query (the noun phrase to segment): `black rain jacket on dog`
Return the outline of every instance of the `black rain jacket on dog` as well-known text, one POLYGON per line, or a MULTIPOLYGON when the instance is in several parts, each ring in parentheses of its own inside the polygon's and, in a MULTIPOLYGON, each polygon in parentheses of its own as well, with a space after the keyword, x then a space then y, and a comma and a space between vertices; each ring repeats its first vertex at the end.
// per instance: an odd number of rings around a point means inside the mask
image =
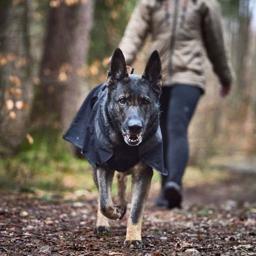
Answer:
MULTIPOLYGON (((95 124, 99 117, 99 106, 103 98, 107 96, 106 84, 100 84, 91 91, 86 98, 70 126, 68 130, 64 135, 64 139, 70 142, 81 150, 81 152, 93 167, 107 165, 108 160, 110 160, 113 155, 112 147, 105 134, 101 132, 96 133, 95 124)), ((142 142, 139 146, 139 160, 154 169, 158 170, 163 175, 167 175, 167 172, 164 166, 162 138, 160 127, 157 130, 148 140, 142 142)))

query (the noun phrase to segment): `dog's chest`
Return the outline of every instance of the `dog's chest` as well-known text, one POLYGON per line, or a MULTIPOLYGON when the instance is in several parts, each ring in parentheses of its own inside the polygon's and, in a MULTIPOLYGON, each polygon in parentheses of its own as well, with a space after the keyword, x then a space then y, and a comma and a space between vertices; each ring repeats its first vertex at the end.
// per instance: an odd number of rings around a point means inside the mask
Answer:
POLYGON ((107 163, 110 168, 115 170, 117 171, 124 172, 130 169, 140 161, 139 156, 139 152, 138 147, 132 147, 123 145, 121 146, 115 147, 113 151, 113 155, 109 161, 107 163))

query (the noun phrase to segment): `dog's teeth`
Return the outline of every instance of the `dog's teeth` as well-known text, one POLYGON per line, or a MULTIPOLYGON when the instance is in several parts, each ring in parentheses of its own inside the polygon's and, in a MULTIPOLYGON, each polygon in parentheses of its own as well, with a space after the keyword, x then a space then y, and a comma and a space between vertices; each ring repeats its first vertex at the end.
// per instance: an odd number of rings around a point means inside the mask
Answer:
POLYGON ((125 140, 127 144, 129 144, 131 146, 136 146, 140 144, 142 140, 142 135, 137 136, 139 137, 136 136, 136 138, 132 137, 130 137, 127 133, 124 137, 125 140))

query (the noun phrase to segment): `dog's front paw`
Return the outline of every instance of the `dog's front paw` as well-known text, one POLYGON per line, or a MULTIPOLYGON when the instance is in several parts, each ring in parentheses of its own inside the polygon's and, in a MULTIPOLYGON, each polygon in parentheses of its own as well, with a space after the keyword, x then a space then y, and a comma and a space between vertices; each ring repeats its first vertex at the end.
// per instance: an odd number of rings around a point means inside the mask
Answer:
POLYGON ((110 228, 105 226, 99 226, 95 228, 95 234, 98 236, 109 236, 111 232, 110 233, 110 228))
POLYGON ((119 216, 119 218, 117 219, 121 220, 124 216, 126 214, 127 208, 126 206, 116 206, 116 210, 119 216))
POLYGON ((125 240, 124 245, 124 247, 131 249, 141 249, 143 246, 143 244, 141 240, 125 240))
POLYGON ((122 219, 126 211, 126 207, 120 206, 109 206, 111 207, 102 208, 101 211, 104 216, 110 219, 116 220, 118 219, 122 219))

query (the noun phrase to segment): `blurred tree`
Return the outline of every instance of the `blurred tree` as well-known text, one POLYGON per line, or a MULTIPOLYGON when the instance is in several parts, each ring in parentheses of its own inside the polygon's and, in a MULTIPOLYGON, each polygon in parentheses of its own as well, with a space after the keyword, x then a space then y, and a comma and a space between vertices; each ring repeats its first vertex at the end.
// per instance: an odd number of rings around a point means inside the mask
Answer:
POLYGON ((223 11, 224 15, 227 16, 237 18, 239 4, 241 0, 219 0, 219 1, 221 4, 223 11))
POLYGON ((198 112, 201 114, 197 116, 195 124, 192 128, 193 133, 192 156, 193 163, 203 163, 214 155, 237 154, 237 153, 246 155, 255 154, 256 144, 255 121, 256 123, 256 93, 255 72, 256 56, 255 31, 252 27, 252 20, 253 10, 252 6, 255 5, 255 0, 218 0, 221 4, 224 16, 224 30, 227 41, 228 52, 230 53, 234 72, 236 78, 234 81, 231 95, 224 101, 220 101, 216 89, 217 87, 212 74, 208 75, 207 83, 209 84, 206 95, 203 99, 198 112), (234 135, 239 139, 234 139, 234 135), (215 138, 210 140, 208 138, 215 138))
POLYGON ((246 91, 245 89, 248 85, 246 78, 248 70, 247 65, 247 61, 249 58, 248 54, 249 54, 252 32, 250 26, 251 25, 252 11, 251 7, 253 0, 220 0, 227 21, 228 31, 228 36, 231 38, 230 43, 232 53, 232 57, 235 71, 237 80, 237 95, 244 95, 246 91))
MULTIPOLYGON (((101 68, 104 67, 104 72, 107 67, 108 61, 113 51, 118 45, 122 36, 130 16, 136 4, 137 0, 103 0, 95 2, 95 7, 94 24, 91 35, 92 43, 90 44, 89 59, 90 68, 88 73, 90 77, 95 79, 95 76, 102 72, 101 68)), ((97 76, 98 80, 100 80, 104 77, 97 76)), ((104 75, 105 78, 105 72, 104 75)))
POLYGON ((46 30, 46 34, 43 53, 40 70, 40 83, 39 94, 35 103, 35 107, 34 116, 39 116, 41 120, 40 123, 44 125, 56 126, 64 131, 70 123, 81 102, 83 77, 85 73, 85 64, 90 38, 90 31, 92 24, 93 4, 93 0, 67 0, 63 1, 53 0, 49 0, 49 6, 48 21, 46 30))
POLYGON ((30 13, 31 0, 18 1, 2 0, 0 3, 0 82, 0 155, 6 155, 14 153, 24 138, 27 132, 28 123, 33 95, 33 89, 31 81, 31 74, 32 60, 30 50, 30 40, 29 36, 30 24, 29 20, 31 12, 30 13))

